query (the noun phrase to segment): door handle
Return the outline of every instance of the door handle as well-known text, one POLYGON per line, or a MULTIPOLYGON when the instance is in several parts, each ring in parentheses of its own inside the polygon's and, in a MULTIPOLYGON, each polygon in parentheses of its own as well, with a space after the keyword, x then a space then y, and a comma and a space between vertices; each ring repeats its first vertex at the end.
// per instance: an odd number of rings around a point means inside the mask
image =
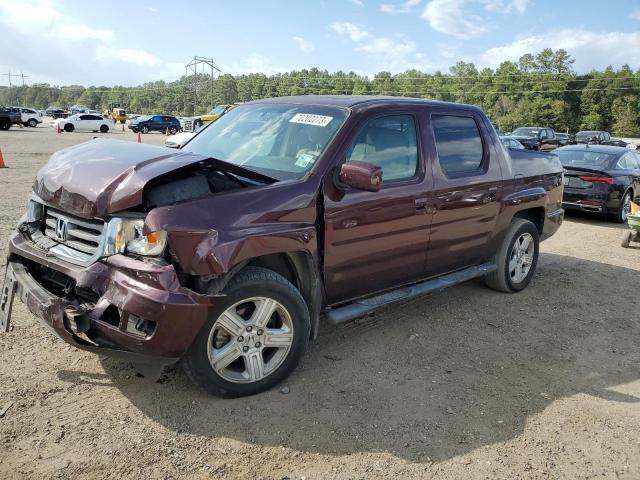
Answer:
POLYGON ((418 199, 414 199, 414 205, 417 212, 421 214, 427 213, 428 211, 427 204, 428 206, 428 199, 426 198, 416 198, 418 199))

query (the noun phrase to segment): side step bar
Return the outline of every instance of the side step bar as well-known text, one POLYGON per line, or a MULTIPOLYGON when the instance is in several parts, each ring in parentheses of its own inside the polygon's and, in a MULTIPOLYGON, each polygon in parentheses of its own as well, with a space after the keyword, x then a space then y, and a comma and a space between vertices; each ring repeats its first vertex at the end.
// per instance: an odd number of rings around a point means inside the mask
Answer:
POLYGON ((332 324, 337 325, 366 315, 380 308, 399 301, 406 300, 421 295, 435 291, 439 291, 475 278, 483 276, 496 270, 496 265, 491 263, 486 263, 478 266, 471 267, 445 275, 440 277, 404 287, 373 297, 367 298, 339 307, 330 310, 325 314, 328 321, 332 324))

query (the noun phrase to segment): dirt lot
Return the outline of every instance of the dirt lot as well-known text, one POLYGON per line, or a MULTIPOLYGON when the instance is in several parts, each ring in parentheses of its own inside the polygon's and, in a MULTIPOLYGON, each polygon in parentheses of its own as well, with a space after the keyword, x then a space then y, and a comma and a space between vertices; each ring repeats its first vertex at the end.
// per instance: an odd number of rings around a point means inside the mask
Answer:
MULTIPOLYGON (((0 407, 12 404, 0 421, 0 478, 89 478, 93 479, 236 478, 312 479, 403 478, 568 478, 640 478, 640 249, 621 249, 618 242, 623 228, 591 217, 572 215, 555 237, 544 243, 537 275, 528 290, 516 295, 497 294, 476 281, 389 309, 365 320, 338 328, 325 327, 316 343, 312 344, 301 366, 286 383, 288 395, 278 389, 250 398, 230 401, 209 397, 190 384, 180 368, 171 369, 158 383, 140 375, 135 366, 75 350, 50 335, 19 301, 16 305, 12 332, 0 336, 0 407)), ((95 134, 57 134, 44 127, 0 132, 0 147, 10 168, 0 170, 0 268, 4 268, 8 235, 21 214, 35 173, 55 150, 92 138, 95 134)), ((162 144, 164 135, 144 135, 143 142, 162 144)), ((114 132, 107 136, 135 140, 132 133, 114 132)))

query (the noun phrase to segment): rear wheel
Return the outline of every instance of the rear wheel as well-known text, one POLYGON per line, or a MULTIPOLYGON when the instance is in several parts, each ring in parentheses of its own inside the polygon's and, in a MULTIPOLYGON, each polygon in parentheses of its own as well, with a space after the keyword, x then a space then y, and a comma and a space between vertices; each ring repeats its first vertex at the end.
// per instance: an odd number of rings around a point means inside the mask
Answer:
POLYGON ((38 120, 31 118, 33 119, 29 119, 28 124, 28 126, 33 128, 37 127, 38 122, 36 121, 38 120))
POLYGON ((74 130, 74 125, 69 123, 67 123, 66 125, 65 123, 64 130, 66 132, 73 132, 74 130))
POLYGON ((309 336, 310 326, 308 309, 299 291, 282 276, 268 269, 253 267, 247 267, 237 274, 224 289, 225 296, 219 298, 220 302, 213 310, 212 317, 196 338, 183 361, 185 371, 194 382, 211 394, 226 397, 236 397, 256 394, 273 386, 288 376, 298 364, 309 336))
POLYGON ((149 127, 145 125, 143 126, 142 126, 140 130, 142 132, 140 133, 147 134, 149 131, 149 127))
POLYGON ((100 126, 100 132, 103 133, 107 133, 109 131, 109 127, 106 125, 104 124, 100 126))
POLYGON ((539 251, 539 234, 535 225, 527 219, 515 218, 512 222, 501 245, 495 255, 494 260, 497 269, 485 277, 486 284, 494 289, 509 293, 521 291, 529 284, 536 268, 539 251))
POLYGON ((631 206, 631 199, 632 195, 630 191, 626 191, 624 195, 619 210, 612 216, 613 220, 617 223, 625 223, 627 220, 627 216, 630 210, 631 206))

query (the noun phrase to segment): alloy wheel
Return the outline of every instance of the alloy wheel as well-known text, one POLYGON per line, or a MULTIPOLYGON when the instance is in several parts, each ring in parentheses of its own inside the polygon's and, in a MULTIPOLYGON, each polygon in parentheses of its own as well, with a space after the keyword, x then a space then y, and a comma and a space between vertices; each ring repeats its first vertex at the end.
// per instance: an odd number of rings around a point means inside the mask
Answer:
POLYGON ((532 235, 528 233, 524 233, 516 239, 513 245, 509 259, 509 275, 513 283, 521 283, 527 276, 532 266, 534 257, 535 247, 534 241, 532 235))
POLYGON ((216 373, 226 380, 235 383, 250 383, 259 381, 277 370, 286 358, 292 346, 294 333, 291 315, 283 305, 275 300, 267 297, 253 297, 236 303, 224 311, 215 322, 208 337, 208 356, 210 365, 216 373))

